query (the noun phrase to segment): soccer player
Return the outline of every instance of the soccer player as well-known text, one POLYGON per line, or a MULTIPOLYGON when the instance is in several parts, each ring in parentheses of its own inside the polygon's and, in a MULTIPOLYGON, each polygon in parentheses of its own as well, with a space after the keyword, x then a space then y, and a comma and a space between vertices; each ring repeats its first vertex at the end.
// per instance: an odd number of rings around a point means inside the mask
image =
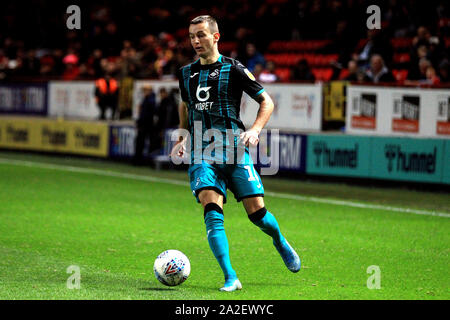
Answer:
MULTIPOLYGON (((247 69, 238 61, 220 54, 218 50, 218 43, 220 36, 216 20, 212 16, 205 15, 197 17, 190 22, 189 35, 192 46, 199 57, 196 61, 180 69, 178 75, 182 101, 179 106, 180 128, 189 129, 191 140, 189 175, 191 188, 197 200, 204 207, 204 217, 209 245, 225 276, 225 283, 221 291, 238 291, 242 286, 230 261, 228 242, 224 228, 223 206, 227 199, 227 187, 232 191, 237 201, 242 201, 250 220, 273 239, 273 243, 289 270, 297 273, 300 269, 300 258, 283 236, 274 215, 266 209, 263 198, 264 190, 259 175, 255 170, 248 149, 248 144, 255 145, 259 142, 259 134, 271 116, 274 106, 270 97, 247 69), (244 91, 259 103, 259 110, 255 121, 250 129, 246 130, 239 117, 241 96, 244 91), (201 140, 201 148, 203 152, 210 143, 216 143, 217 149, 225 149, 223 153, 215 152, 224 156, 221 163, 216 157, 210 158, 193 150, 195 142, 194 135, 202 135, 210 129, 218 130, 225 138, 221 139, 215 136, 209 141, 201 140), (237 135, 233 139, 226 138, 226 134, 230 130, 237 135), (231 148, 234 152, 230 153, 231 148)), ((180 141, 176 144, 171 153, 172 157, 182 157, 187 151, 187 138, 180 137, 180 141)))

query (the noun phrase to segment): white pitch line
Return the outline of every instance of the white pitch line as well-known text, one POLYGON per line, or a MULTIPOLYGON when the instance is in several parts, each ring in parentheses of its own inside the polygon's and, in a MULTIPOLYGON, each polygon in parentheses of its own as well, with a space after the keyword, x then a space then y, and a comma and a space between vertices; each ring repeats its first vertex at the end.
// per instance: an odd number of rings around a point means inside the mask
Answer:
MULTIPOLYGON (((0 164, 5 164, 32 167, 72 172, 93 174, 105 176, 122 178, 161 183, 166 183, 188 187, 190 183, 176 180, 134 174, 115 172, 117 171, 104 170, 70 166, 37 162, 0 158, 0 164)), ((284 193, 265 191, 265 195, 279 198, 319 203, 368 209, 381 210, 422 215, 436 216, 450 218, 450 213, 405 208, 370 204, 350 201, 304 196, 284 193)))

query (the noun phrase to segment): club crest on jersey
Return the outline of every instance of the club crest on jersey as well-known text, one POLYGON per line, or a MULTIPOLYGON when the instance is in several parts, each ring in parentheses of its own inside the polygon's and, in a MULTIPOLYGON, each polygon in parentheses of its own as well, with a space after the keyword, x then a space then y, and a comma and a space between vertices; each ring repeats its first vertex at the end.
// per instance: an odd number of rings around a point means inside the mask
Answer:
POLYGON ((219 71, 220 70, 216 69, 210 74, 209 74, 208 78, 211 79, 217 79, 219 76, 219 71))
POLYGON ((253 81, 254 81, 256 80, 252 73, 246 68, 245 67, 244 71, 249 78, 253 81))

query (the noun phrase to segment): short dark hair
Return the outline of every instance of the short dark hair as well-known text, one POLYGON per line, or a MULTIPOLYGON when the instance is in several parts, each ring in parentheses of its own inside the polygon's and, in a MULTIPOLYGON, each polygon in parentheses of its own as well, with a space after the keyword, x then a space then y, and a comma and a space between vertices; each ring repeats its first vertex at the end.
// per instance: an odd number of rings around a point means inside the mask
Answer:
POLYGON ((190 24, 199 24, 207 21, 209 29, 211 33, 219 32, 218 25, 216 19, 209 15, 200 15, 202 16, 198 16, 192 20, 191 20, 190 24))

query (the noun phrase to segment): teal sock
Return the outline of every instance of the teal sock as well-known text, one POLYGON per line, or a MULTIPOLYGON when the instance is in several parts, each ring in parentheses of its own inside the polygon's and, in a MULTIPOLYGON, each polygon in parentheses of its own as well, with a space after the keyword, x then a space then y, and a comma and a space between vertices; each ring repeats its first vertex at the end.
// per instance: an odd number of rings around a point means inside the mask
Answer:
POLYGON ((285 239, 281 234, 279 226, 275 217, 264 207, 260 209, 254 213, 249 215, 249 219, 265 233, 272 237, 275 244, 278 245, 285 241, 285 239))
POLYGON ((205 206, 205 214, 204 218, 206 226, 207 234, 209 245, 221 268, 225 276, 225 280, 236 279, 237 277, 236 272, 232 269, 229 253, 229 246, 224 227, 224 218, 222 209, 217 205, 213 203, 210 203, 205 206))

